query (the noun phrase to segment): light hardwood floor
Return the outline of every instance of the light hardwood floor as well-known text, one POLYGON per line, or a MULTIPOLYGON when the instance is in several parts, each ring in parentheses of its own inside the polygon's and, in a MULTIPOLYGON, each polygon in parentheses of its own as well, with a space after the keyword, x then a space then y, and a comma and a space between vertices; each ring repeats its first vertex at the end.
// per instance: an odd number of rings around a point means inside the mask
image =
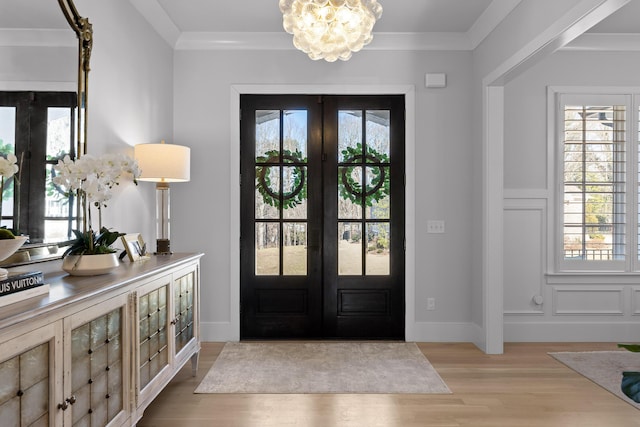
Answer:
POLYGON ((453 392, 449 395, 369 395, 357 394, 329 395, 240 395, 192 394, 223 347, 224 343, 203 343, 197 377, 192 377, 189 363, 147 410, 137 427, 217 427, 308 426, 312 427, 355 426, 411 427, 415 426, 526 427, 617 427, 640 426, 640 411, 548 356, 547 352, 566 351, 616 350, 614 343, 506 343, 504 355, 486 355, 470 343, 419 343, 420 348, 453 392))

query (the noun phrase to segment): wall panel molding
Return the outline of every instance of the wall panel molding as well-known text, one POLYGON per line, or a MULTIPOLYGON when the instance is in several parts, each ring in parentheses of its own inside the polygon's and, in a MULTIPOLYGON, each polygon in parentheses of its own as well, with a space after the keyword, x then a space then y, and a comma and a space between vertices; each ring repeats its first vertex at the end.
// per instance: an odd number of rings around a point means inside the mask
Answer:
POLYGON ((546 247, 546 223, 547 217, 546 208, 547 204, 545 199, 505 199, 504 204, 504 294, 504 315, 544 315, 544 304, 538 305, 533 302, 534 296, 544 296, 546 247))
POLYGON ((631 312, 633 316, 640 316, 640 287, 632 287, 631 290, 631 312))
POLYGON ((511 188, 511 189, 504 189, 505 208, 510 201, 511 200, 527 200, 536 201, 546 204, 546 200, 550 197, 548 190, 544 189, 516 189, 511 188))
POLYGON ((620 316, 624 315, 624 288, 620 287, 582 287, 576 286, 571 288, 565 287, 553 287, 552 292, 552 297, 553 315, 607 315, 620 316))

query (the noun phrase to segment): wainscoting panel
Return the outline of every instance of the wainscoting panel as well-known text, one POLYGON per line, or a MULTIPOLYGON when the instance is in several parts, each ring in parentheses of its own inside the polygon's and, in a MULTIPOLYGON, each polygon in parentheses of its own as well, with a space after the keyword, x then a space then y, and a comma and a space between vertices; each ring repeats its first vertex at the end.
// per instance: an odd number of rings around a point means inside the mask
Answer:
POLYGON ((631 290, 632 295, 631 298, 631 305, 632 303, 631 311, 634 316, 639 316, 640 314, 640 287, 633 287, 631 290))
POLYGON ((549 252, 553 237, 553 189, 510 189, 504 190, 504 227, 504 342, 586 341, 603 342, 640 342, 640 329, 637 324, 640 313, 640 284, 635 275, 614 275, 577 273, 554 274, 553 253, 549 252), (535 304, 532 299, 537 294, 540 305, 535 304))
POLYGON ((544 314, 543 305, 536 304, 533 300, 534 296, 543 296, 544 272, 544 258, 545 238, 546 204, 544 200, 509 200, 505 204, 504 219, 504 315, 516 315, 520 314, 539 315, 544 314))
POLYGON ((624 300, 623 296, 624 292, 622 287, 587 287, 574 286, 570 287, 553 287, 553 311, 554 315, 617 315, 622 316, 624 313, 624 300))

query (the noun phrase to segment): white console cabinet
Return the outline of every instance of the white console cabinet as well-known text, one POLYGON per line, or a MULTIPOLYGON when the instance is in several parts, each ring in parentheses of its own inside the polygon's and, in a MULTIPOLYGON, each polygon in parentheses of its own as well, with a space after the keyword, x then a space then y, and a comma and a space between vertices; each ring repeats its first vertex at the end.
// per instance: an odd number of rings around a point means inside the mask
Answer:
POLYGON ((124 262, 111 274, 88 277, 70 277, 59 269, 60 261, 31 265, 45 272, 45 280, 50 286, 50 294, 24 300, 0 309, 0 418, 3 426, 134 426, 150 403, 189 360, 195 373, 200 347, 199 328, 200 254, 174 254, 157 256, 133 263, 124 262))

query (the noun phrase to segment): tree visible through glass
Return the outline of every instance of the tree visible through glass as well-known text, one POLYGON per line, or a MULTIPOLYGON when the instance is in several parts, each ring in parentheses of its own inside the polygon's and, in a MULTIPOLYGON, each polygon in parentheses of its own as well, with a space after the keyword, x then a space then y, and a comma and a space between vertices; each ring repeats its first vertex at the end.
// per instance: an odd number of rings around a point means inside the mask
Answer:
MULTIPOLYGON (((338 236, 338 275, 388 275, 390 270, 389 261, 390 225, 390 137, 389 126, 390 112, 386 110, 342 110, 338 114, 338 221, 336 225, 338 236)), ((307 112, 300 110, 257 110, 256 115, 255 146, 255 244, 256 262, 255 271, 257 275, 307 275, 307 269, 307 140, 307 112)))

